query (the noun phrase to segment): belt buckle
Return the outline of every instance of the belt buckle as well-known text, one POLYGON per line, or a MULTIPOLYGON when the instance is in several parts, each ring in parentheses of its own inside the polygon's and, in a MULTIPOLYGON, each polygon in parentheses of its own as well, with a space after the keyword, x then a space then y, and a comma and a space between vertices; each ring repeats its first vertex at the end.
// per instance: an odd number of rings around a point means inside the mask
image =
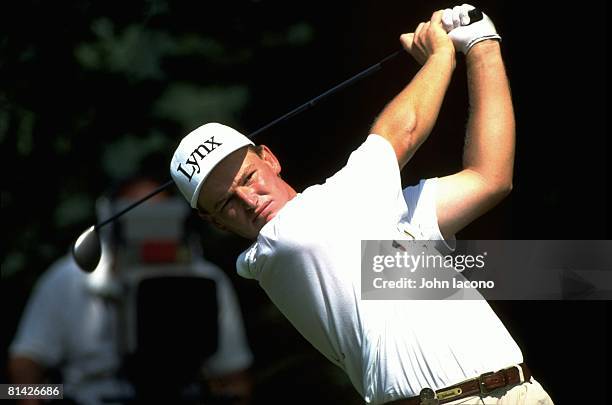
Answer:
POLYGON ((493 390, 488 390, 485 385, 485 383, 483 379, 488 376, 496 374, 493 372, 488 372, 479 376, 478 378, 480 393, 484 395, 485 395, 491 392, 493 390))

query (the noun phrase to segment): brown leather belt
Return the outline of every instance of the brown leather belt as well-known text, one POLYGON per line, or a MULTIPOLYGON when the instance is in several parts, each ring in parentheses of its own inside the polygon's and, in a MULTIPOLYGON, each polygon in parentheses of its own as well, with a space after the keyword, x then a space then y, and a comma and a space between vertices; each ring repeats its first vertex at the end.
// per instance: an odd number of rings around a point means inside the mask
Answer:
POLYGON ((515 366, 503 369, 496 372, 490 372, 448 387, 434 391, 428 388, 423 389, 419 396, 397 400, 387 403, 389 405, 432 405, 443 404, 471 396, 480 395, 485 396, 492 391, 497 389, 519 384, 531 380, 531 373, 526 364, 522 363, 517 366, 522 369, 523 379, 522 379, 518 368, 515 366))

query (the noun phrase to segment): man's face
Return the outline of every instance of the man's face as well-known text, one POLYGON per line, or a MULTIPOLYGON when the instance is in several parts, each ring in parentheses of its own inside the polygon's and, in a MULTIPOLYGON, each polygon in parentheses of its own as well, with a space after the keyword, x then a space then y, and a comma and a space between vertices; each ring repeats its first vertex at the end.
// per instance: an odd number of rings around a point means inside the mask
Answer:
POLYGON ((262 146, 259 155, 245 147, 230 154, 215 167, 205 181, 198 199, 198 209, 202 216, 210 220, 220 227, 250 239, 255 239, 264 225, 273 218, 276 214, 289 200, 295 196, 295 191, 279 177, 281 167, 277 159, 267 147, 262 146))

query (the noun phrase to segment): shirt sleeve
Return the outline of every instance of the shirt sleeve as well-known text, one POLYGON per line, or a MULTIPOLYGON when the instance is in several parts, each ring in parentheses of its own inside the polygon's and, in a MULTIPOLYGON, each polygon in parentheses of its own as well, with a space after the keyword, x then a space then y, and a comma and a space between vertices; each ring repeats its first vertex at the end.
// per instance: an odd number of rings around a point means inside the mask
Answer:
POLYGON ((420 230, 421 236, 424 240, 433 240, 439 242, 434 246, 441 252, 450 252, 454 251, 456 243, 455 237, 453 236, 447 240, 444 239, 439 228, 436 210, 436 190, 438 182, 438 178, 430 178, 432 179, 421 180, 417 185, 408 187, 403 190, 403 193, 408 209, 406 221, 420 230))
POLYGON ((239 304, 234 290, 228 278, 218 269, 219 274, 216 278, 218 291, 219 324, 218 349, 213 356, 208 359, 204 365, 204 370, 208 376, 220 376, 248 368, 251 364, 253 360, 252 354, 247 342, 244 326, 239 304))
POLYGON ((62 327, 63 323, 61 300, 65 286, 58 274, 59 268, 55 267, 50 269, 47 274, 43 275, 34 288, 22 315, 15 337, 9 348, 10 356, 23 356, 31 359, 46 367, 53 367, 58 366, 62 359, 63 349, 62 327))
POLYGON ((328 193, 337 195, 339 200, 345 202, 349 196, 355 205, 365 209, 369 208, 388 209, 390 204, 394 204, 401 193, 401 180, 398 162, 391 144, 384 138, 375 134, 371 134, 362 145, 351 154, 345 166, 325 182, 324 187, 328 193))

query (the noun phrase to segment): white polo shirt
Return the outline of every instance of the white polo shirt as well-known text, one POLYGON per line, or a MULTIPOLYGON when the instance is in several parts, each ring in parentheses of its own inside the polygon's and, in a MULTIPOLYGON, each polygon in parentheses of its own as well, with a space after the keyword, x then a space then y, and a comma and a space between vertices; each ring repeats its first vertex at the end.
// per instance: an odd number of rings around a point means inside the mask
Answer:
POLYGON ((436 179, 421 181, 419 185, 402 190, 399 168, 394 151, 388 141, 377 135, 370 135, 362 145, 352 153, 345 167, 321 185, 310 187, 290 201, 262 229, 255 243, 238 257, 237 266, 240 275, 258 280, 270 299, 305 338, 324 355, 346 372, 355 387, 368 403, 377 404, 395 399, 418 395, 423 387, 439 389, 478 375, 522 362, 522 352, 485 300, 459 301, 371 301, 361 300, 360 240, 407 239, 404 228, 410 229, 417 239, 438 240, 437 249, 449 249, 438 228, 435 207, 436 179))

